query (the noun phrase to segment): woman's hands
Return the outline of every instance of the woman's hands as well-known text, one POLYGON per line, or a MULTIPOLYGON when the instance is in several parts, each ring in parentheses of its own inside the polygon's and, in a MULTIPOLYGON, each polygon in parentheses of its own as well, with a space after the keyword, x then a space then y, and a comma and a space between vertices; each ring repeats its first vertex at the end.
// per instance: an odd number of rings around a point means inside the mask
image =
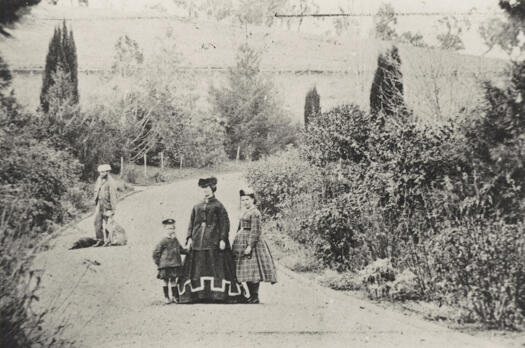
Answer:
POLYGON ((186 242, 186 248, 189 250, 193 249, 192 248, 192 238, 188 238, 186 242))
POLYGON ((219 244, 220 251, 221 250, 225 250, 226 246, 226 244, 222 239, 219 244))
POLYGON ((251 246, 247 246, 247 247, 244 252, 244 255, 250 255, 252 250, 251 246))

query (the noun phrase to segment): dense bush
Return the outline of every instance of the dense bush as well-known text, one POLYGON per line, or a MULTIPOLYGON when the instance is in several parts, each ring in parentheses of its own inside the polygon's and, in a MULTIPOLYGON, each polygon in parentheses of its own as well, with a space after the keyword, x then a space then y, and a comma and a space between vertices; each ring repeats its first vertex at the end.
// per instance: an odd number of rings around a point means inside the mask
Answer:
POLYGON ((523 225, 509 225, 502 223, 483 222, 485 223, 466 223, 462 226, 445 230, 431 241, 433 263, 436 274, 436 281, 442 285, 441 293, 453 304, 464 306, 475 314, 477 318, 492 327, 503 327, 518 328, 523 326, 525 315, 525 229, 523 225))
POLYGON ((265 214, 274 215, 280 211, 284 202, 296 200, 301 193, 312 192, 317 191, 319 187, 315 170, 310 167, 307 162, 299 158, 298 151, 294 149, 289 150, 253 163, 247 168, 246 177, 249 183, 257 193, 258 197, 258 206, 265 214))
POLYGON ((198 168, 214 166, 227 160, 227 156, 224 148, 225 136, 225 129, 215 119, 209 118, 204 118, 195 121, 187 127, 184 136, 185 140, 183 149, 184 165, 198 168))
POLYGON ((524 64, 512 66, 509 86, 505 90, 486 83, 486 103, 472 116, 460 123, 423 128, 408 120, 388 119, 379 113, 375 118, 351 105, 337 107, 314 118, 303 136, 299 152, 289 152, 285 161, 308 167, 309 176, 303 176, 270 158, 249 173, 248 178, 258 192, 261 203, 277 220, 287 235, 312 249, 321 263, 339 271, 350 270, 373 275, 362 281, 364 287, 374 297, 398 300, 419 299, 434 300, 464 309, 480 321, 492 327, 523 327, 524 281, 523 228, 520 223, 525 212, 523 155, 524 103, 521 94, 525 87, 524 64), (297 188, 308 186, 307 182, 315 183, 307 194, 297 188), (389 277, 383 277, 382 268, 388 269, 389 277))
POLYGON ((0 333, 0 347, 26 347, 30 346, 49 347, 71 346, 70 342, 63 341, 60 337, 62 329, 52 330, 43 330, 42 325, 46 313, 34 313, 30 307, 35 298, 35 293, 39 286, 40 276, 31 270, 32 259, 47 234, 42 233, 52 231, 53 224, 65 220, 67 207, 62 202, 68 191, 75 185, 80 169, 78 161, 68 153, 51 147, 47 141, 40 141, 35 138, 34 116, 24 113, 12 95, 5 95, 3 89, 9 85, 8 74, 0 74, 0 132, 0 152, 2 156, 0 163, 0 333))

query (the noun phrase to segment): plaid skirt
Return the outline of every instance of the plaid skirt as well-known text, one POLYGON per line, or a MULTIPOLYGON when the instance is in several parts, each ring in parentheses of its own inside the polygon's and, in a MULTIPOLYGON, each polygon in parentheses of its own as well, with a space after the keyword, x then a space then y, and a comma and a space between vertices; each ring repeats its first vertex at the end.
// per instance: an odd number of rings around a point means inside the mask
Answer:
POLYGON ((237 280, 240 282, 269 282, 273 284, 277 282, 276 270, 273 259, 267 244, 261 237, 252 251, 250 255, 244 255, 244 251, 248 245, 248 238, 251 230, 242 230, 237 233, 232 247, 234 254, 237 280))

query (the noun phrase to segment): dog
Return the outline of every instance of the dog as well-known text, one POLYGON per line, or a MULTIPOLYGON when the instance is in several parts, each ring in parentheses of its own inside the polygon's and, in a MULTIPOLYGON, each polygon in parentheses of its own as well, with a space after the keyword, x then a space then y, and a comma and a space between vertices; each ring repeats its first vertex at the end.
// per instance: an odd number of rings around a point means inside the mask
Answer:
POLYGON ((74 242, 71 248, 69 248, 69 250, 76 249, 91 247, 97 243, 97 240, 93 238, 88 237, 84 237, 74 242))
POLYGON ((105 245, 110 246, 108 245, 115 246, 123 246, 127 244, 127 236, 124 228, 116 222, 114 218, 108 220, 106 227, 106 231, 109 232, 109 239, 107 240, 105 245))
MULTIPOLYGON (((109 219, 107 224, 106 224, 104 233, 107 237, 104 246, 125 246, 127 243, 127 236, 124 228, 120 225, 113 219, 109 219)), ((75 249, 86 248, 94 246, 99 242, 95 239, 90 237, 83 237, 73 243, 69 250, 75 249)))

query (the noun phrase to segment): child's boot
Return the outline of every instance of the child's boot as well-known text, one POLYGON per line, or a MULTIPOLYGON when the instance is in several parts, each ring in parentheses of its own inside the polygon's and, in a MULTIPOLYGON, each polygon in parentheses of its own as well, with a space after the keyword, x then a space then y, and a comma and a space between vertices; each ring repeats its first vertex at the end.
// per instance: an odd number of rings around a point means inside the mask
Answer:
POLYGON ((259 288, 259 284, 261 283, 256 282, 258 283, 248 283, 249 288, 250 292, 250 297, 247 301, 251 304, 258 304, 260 303, 258 295, 259 288))
POLYGON ((178 301, 179 295, 178 291, 178 287, 177 286, 173 286, 171 287, 172 293, 172 297, 171 301, 174 303, 177 303, 178 301))
POLYGON ((171 301, 169 297, 169 288, 168 286, 164 286, 163 289, 165 299, 165 303, 167 304, 171 303, 171 301))

